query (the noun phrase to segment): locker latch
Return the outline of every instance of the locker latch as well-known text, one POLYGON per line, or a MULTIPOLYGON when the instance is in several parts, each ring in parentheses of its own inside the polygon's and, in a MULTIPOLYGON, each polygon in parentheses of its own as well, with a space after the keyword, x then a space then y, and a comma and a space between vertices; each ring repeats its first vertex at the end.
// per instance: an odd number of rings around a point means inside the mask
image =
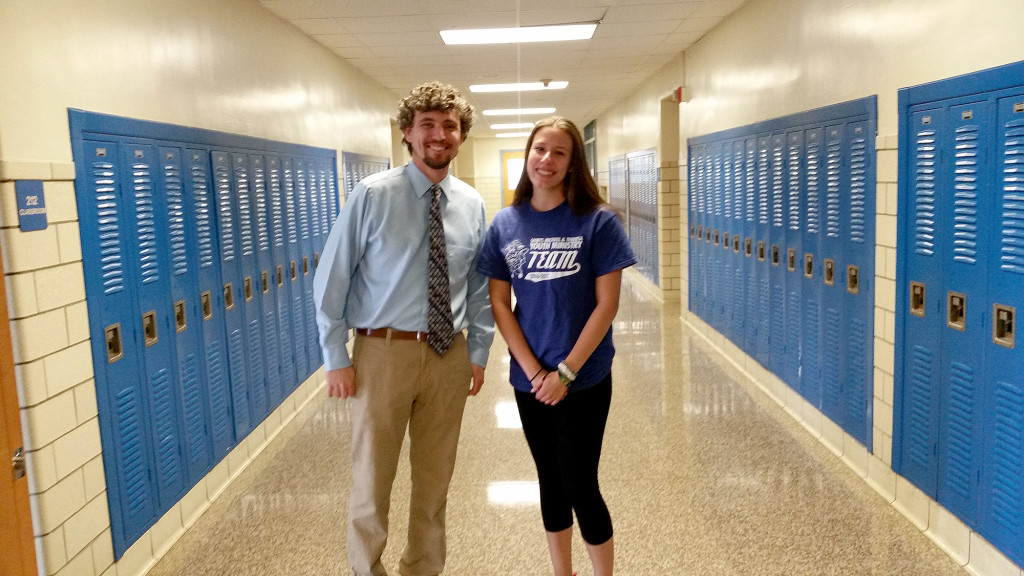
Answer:
POLYGON ((703 226, 698 226, 697 238, 698 240, 703 239, 704 235, 704 231, 703 226))
POLYGON ((694 238, 696 234, 695 230, 697 229, 695 227, 692 223, 690 226, 690 237, 693 238, 694 238))
POLYGON ((993 339, 995 343, 1008 348, 1014 348, 1015 344, 1015 333, 1014 324, 1015 308, 995 303, 993 315, 993 339))
POLYGON ((187 326, 187 321, 185 305, 185 300, 178 300, 174 305, 176 332, 183 332, 187 326))
POLYGON ((738 254, 740 250, 740 239, 739 235, 734 235, 733 238, 733 253, 738 254))
POLYGON ((964 332, 966 325, 965 317, 966 299, 966 294, 949 291, 948 294, 947 317, 947 326, 964 332))
POLYGON ((810 253, 805 254, 804 270, 804 274, 806 278, 813 278, 813 255, 810 253))
POLYGON ((723 246, 726 251, 730 248, 731 241, 731 237, 730 233, 726 232, 724 235, 723 246))
POLYGON ((25 477, 26 471, 26 465, 23 447, 18 447, 14 452, 12 456, 12 460, 13 480, 19 480, 25 477))
POLYGON ((796 267, 795 253, 795 249, 790 248, 787 252, 787 267, 788 271, 793 272, 795 271, 796 267))
POLYGON ((246 276, 243 280, 243 286, 244 298, 246 302, 250 301, 253 296, 252 285, 252 281, 251 276, 246 276))
POLYGON ((706 243, 710 243, 711 239, 712 231, 710 227, 709 227, 705 229, 705 239, 706 243))
POLYGON ((309 271, 309 264, 308 257, 304 256, 302 260, 303 274, 304 276, 308 275, 309 271))
POLYGON ((771 250, 771 264, 774 266, 778 266, 780 262, 780 253, 778 245, 772 245, 771 250))
POLYGON ((925 284, 915 281, 910 283, 910 314, 921 317, 925 317, 926 313, 926 293, 925 284))
POLYGON ((750 238, 746 238, 745 243, 745 253, 746 257, 751 257, 752 255, 752 239, 750 238))
POLYGON ((847 289, 850 294, 859 294, 859 268, 855 265, 849 265, 847 268, 847 289))
POLYGON ((232 283, 228 283, 224 285, 224 295, 225 309, 229 310, 233 309, 234 305, 233 292, 233 288, 232 283))
POLYGON ((205 321, 209 320, 212 316, 212 309, 211 296, 209 291, 206 291, 201 294, 201 304, 203 319, 205 321))
POLYGON ((757 245, 758 253, 758 261, 765 261, 765 246, 764 241, 758 241, 758 247, 757 245))
POLYGON ((105 338, 108 364, 113 363, 119 360, 123 357, 123 350, 120 323, 116 323, 105 328, 105 338))
POLYGON ((265 269, 261 273, 261 289, 263 294, 267 294, 269 291, 269 286, 268 273, 265 269))
POLYGON ((151 346, 158 342, 158 334, 155 310, 143 313, 143 331, 146 347, 151 346))
POLYGON ((278 287, 283 286, 283 266, 279 264, 276 268, 276 279, 278 287))
POLYGON ((717 246, 720 244, 720 234, 718 230, 714 230, 714 245, 717 246))
POLYGON ((823 275, 824 283, 829 286, 834 286, 834 259, 824 259, 824 271, 823 275))
POLYGON ((297 278, 297 272, 296 263, 293 259, 290 263, 290 276, 292 281, 295 281, 297 278))

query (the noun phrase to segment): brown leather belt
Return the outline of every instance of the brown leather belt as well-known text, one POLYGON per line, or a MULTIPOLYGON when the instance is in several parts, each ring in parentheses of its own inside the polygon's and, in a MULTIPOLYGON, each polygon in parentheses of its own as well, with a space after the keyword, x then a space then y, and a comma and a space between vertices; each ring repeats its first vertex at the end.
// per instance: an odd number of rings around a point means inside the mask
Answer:
POLYGON ((406 340, 427 341, 428 332, 404 331, 387 328, 370 329, 366 328, 356 328, 355 331, 357 335, 380 338, 386 338, 390 336, 391 339, 402 340, 406 340))

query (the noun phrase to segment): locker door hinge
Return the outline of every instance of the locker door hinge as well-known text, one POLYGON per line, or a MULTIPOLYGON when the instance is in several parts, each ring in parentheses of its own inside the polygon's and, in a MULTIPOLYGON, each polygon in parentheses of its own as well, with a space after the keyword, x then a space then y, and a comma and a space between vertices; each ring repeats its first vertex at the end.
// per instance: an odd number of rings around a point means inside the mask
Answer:
POLYGON ((26 472, 26 465, 23 451, 23 447, 18 447, 14 452, 12 457, 13 479, 18 480, 24 477, 26 472))

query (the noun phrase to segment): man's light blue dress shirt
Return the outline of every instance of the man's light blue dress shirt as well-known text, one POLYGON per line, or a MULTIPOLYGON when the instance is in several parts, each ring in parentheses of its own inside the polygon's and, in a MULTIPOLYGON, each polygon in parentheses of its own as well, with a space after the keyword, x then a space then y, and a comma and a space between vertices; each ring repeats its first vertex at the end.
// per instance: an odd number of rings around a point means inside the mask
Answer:
MULTIPOLYGON (((328 237, 314 277, 314 298, 325 368, 329 370, 347 367, 351 362, 346 346, 351 328, 391 328, 404 331, 427 331, 427 286, 429 189, 433 183, 411 162, 407 165, 370 176, 357 184, 345 203, 328 237)), ((471 363, 485 367, 494 333, 487 278, 476 271, 476 265, 486 230, 485 206, 480 195, 469 185, 450 175, 439 183, 443 191, 441 200, 449 265, 454 326, 457 331, 466 330, 471 363)))

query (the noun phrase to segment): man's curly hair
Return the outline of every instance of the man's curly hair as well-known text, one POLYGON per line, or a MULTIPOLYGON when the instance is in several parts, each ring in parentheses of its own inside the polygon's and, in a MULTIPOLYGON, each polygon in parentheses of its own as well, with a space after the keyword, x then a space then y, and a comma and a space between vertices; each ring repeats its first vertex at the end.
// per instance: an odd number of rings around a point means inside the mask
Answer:
MULTIPOLYGON (((434 81, 423 84, 413 89, 408 96, 403 99, 398 108, 398 123, 401 131, 411 127, 416 113, 421 112, 440 111, 445 112, 455 109, 460 119, 462 141, 466 139, 473 123, 474 107, 461 94, 454 86, 434 81)), ((406 147, 411 153, 411 143, 405 142, 406 147)))

